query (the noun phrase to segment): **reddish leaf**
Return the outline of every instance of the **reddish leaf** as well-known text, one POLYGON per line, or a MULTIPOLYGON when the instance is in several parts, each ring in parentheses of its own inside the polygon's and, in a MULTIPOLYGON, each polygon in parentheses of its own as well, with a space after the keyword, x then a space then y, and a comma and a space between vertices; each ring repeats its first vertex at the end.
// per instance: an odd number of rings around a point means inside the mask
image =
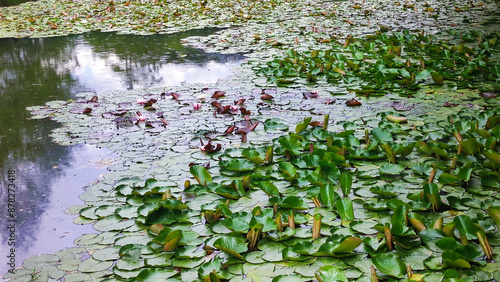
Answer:
POLYGON ((241 138, 241 142, 244 143, 248 142, 247 141, 247 135, 245 134, 243 134, 241 138))
POLYGON ((244 115, 250 115, 251 113, 251 111, 247 110, 246 109, 242 107, 241 109, 240 107, 240 112, 244 115))
POLYGON ((223 111, 224 109, 224 108, 219 102, 215 101, 214 101, 210 104, 213 106, 217 109, 217 112, 223 111))
POLYGON ((224 133, 227 134, 229 134, 233 132, 235 128, 235 125, 230 125, 232 126, 228 127, 224 133))
POLYGON ((241 105, 247 100, 245 99, 241 99, 237 101, 235 101, 235 104, 236 106, 241 105))
POLYGON ((346 105, 349 106, 361 106, 362 104, 362 103, 353 98, 354 99, 349 99, 351 100, 346 101, 346 105))
POLYGON ((98 97, 97 96, 93 96, 88 102, 93 103, 97 103, 98 101, 98 97))
POLYGON ((174 100, 175 98, 176 102, 179 102, 179 97, 180 95, 176 93, 168 93, 170 94, 166 94, 172 96, 174 100))
POLYGON ((210 162, 208 162, 204 164, 194 163, 192 162, 187 165, 190 167, 191 167, 195 165, 200 165, 206 168, 207 169, 211 168, 210 167, 210 162))
POLYGON ((312 91, 308 92, 303 92, 303 96, 307 99, 309 99, 318 98, 319 96, 318 91, 312 91))
POLYGON ((92 109, 87 107, 88 108, 83 109, 82 113, 84 114, 88 114, 92 112, 92 109))
POLYGON ((169 125, 169 123, 165 118, 161 118, 161 122, 166 126, 167 125, 169 125))
POLYGON ((318 121, 313 121, 309 123, 310 126, 315 127, 322 127, 323 125, 323 123, 318 121))
POLYGON ((261 99, 264 100, 270 100, 274 99, 274 96, 267 94, 265 94, 261 96, 261 99))
POLYGON ((217 144, 216 146, 212 145, 211 142, 212 140, 210 139, 206 145, 203 142, 201 138, 200 137, 200 142, 201 144, 200 149, 205 152, 209 153, 213 153, 221 150, 221 144, 217 144))
POLYGON ((236 131, 236 134, 246 134, 252 131, 256 128, 259 123, 258 121, 253 124, 250 123, 248 126, 240 129, 237 130, 239 131, 236 131))
POLYGON ((144 103, 144 107, 150 107, 155 103, 158 101, 155 99, 150 99, 144 103))
POLYGON ((253 131, 257 126, 260 122, 258 120, 257 122, 253 124, 250 128, 251 131, 253 131))
POLYGON ((217 92, 216 90, 212 96, 212 98, 218 99, 224 96, 225 96, 226 92, 225 91, 221 91, 217 90, 217 92))
POLYGON ((229 105, 225 106, 224 106, 222 110, 219 111, 219 114, 228 113, 230 112, 231 108, 231 106, 229 105))

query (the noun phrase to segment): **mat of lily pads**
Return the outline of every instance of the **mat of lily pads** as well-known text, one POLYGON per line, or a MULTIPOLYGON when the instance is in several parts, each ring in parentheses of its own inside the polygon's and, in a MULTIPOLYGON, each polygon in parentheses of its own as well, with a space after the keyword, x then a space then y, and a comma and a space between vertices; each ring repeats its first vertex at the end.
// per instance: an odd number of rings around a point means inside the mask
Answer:
POLYGON ((13 281, 64 279, 68 281, 96 280, 107 281, 344 281, 348 280, 475 281, 499 280, 499 197, 500 137, 498 35, 498 0, 466 4, 456 1, 401 2, 371 1, 256 1, 60 2, 40 1, 0 10, 2 36, 52 36, 96 30, 135 33, 165 33, 208 26, 225 27, 212 36, 186 38, 184 43, 210 51, 226 53, 248 52, 249 61, 232 78, 213 84, 98 93, 80 93, 75 101, 52 101, 43 106, 29 107, 33 119, 50 118, 63 124, 51 134, 55 142, 65 145, 87 143, 117 151, 121 162, 110 167, 102 182, 90 184, 80 197, 87 205, 69 209, 78 224, 93 224, 98 233, 84 235, 75 241, 77 247, 27 259, 20 271, 4 277, 13 281))
POLYGON ((352 94, 332 96, 328 86, 312 91, 301 89, 256 88, 251 82, 236 84, 230 80, 216 84, 105 93, 96 98, 90 93, 81 93, 76 101, 53 101, 44 106, 30 108, 34 118, 51 118, 64 124, 53 133, 54 140, 62 144, 86 142, 118 151, 124 163, 111 167, 103 182, 90 185, 80 197, 88 205, 69 210, 79 216, 74 221, 79 224, 92 223, 100 233, 85 235, 77 240, 78 249, 63 251, 70 259, 52 255, 36 257, 25 262, 27 268, 41 261, 34 271, 19 272, 11 278, 54 277, 55 269, 66 271, 67 279, 87 279, 98 276, 105 280, 144 280, 162 278, 172 280, 241 281, 294 279, 298 281, 318 280, 421 279, 429 281, 460 277, 476 281, 497 278, 498 234, 499 144, 500 131, 499 101, 492 93, 451 88, 437 85, 425 86, 410 97, 401 97, 395 94, 374 98, 352 94), (353 97, 362 105, 349 107, 345 105, 353 97))

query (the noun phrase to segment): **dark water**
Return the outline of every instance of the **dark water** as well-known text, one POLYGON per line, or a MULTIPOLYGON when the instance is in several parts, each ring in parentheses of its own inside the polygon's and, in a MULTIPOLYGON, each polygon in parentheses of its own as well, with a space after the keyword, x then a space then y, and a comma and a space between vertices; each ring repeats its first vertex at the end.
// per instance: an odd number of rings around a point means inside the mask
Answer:
POLYGON ((30 1, 31 0, 0 0, 0 7, 11 6, 18 5, 22 3, 30 1))
POLYGON ((49 120, 29 120, 30 114, 24 109, 28 106, 41 105, 50 100, 68 100, 81 91, 90 91, 98 94, 108 90, 120 89, 124 90, 150 86, 160 86, 177 85, 184 81, 189 83, 200 82, 212 82, 231 75, 230 69, 240 64, 244 58, 240 55, 234 56, 214 55, 183 47, 179 41, 186 36, 209 34, 209 30, 169 35, 145 36, 119 35, 112 33, 92 33, 74 36, 39 39, 0 39, 0 235, 0 275, 8 270, 6 263, 11 235, 7 228, 9 216, 8 196, 9 170, 15 171, 15 226, 16 268, 25 258, 42 253, 53 253, 61 249, 72 246, 74 239, 86 233, 94 233, 90 225, 79 226, 72 223, 73 215, 67 215, 63 213, 68 207, 84 204, 78 198, 84 186, 106 172, 99 164, 113 157, 109 152, 90 145, 60 146, 52 142, 48 135, 58 124, 49 120))

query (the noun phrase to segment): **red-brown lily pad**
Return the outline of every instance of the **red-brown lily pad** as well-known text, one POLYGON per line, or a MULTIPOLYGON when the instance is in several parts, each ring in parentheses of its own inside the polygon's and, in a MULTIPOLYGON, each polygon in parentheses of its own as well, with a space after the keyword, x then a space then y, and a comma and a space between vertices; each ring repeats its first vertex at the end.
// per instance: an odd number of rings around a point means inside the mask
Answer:
POLYGON ((357 100, 353 98, 354 99, 351 99, 347 101, 346 100, 346 105, 349 106, 360 106, 363 104, 357 100))

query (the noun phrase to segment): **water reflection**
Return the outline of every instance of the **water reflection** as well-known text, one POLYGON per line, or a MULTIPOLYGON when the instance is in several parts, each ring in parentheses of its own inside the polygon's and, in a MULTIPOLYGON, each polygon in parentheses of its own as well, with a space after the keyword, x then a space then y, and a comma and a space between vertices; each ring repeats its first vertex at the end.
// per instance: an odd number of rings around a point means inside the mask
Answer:
MULTIPOLYGON (((48 135, 57 124, 48 120, 28 120, 30 114, 24 109, 28 106, 41 105, 50 100, 69 100, 79 91, 91 91, 98 94, 108 90, 142 88, 150 86, 176 85, 182 82, 214 82, 218 79, 231 75, 231 69, 241 63, 244 57, 214 55, 183 47, 179 40, 185 36, 209 34, 211 30, 204 30, 172 35, 138 36, 103 33, 92 33, 65 37, 38 39, 0 39, 0 169, 2 185, 0 192, 0 226, 5 226, 7 213, 6 205, 7 195, 5 178, 9 169, 15 169, 17 176, 16 185, 18 186, 16 195, 17 215, 16 259, 18 267, 25 258, 40 253, 51 253, 72 245, 72 241, 81 234, 93 232, 90 226, 76 226, 70 221, 75 217, 62 214, 67 207, 83 203, 77 199, 83 185, 95 179, 106 170, 95 165, 100 159, 109 157, 109 152, 87 145, 64 147, 52 143, 48 135)), ((0 258, 0 273, 6 273, 6 259, 3 250, 0 258)), ((1 231, 1 250, 7 249, 7 232, 1 231)))
POLYGON ((0 7, 11 6, 18 5, 22 3, 30 1, 31 0, 0 0, 0 7))

